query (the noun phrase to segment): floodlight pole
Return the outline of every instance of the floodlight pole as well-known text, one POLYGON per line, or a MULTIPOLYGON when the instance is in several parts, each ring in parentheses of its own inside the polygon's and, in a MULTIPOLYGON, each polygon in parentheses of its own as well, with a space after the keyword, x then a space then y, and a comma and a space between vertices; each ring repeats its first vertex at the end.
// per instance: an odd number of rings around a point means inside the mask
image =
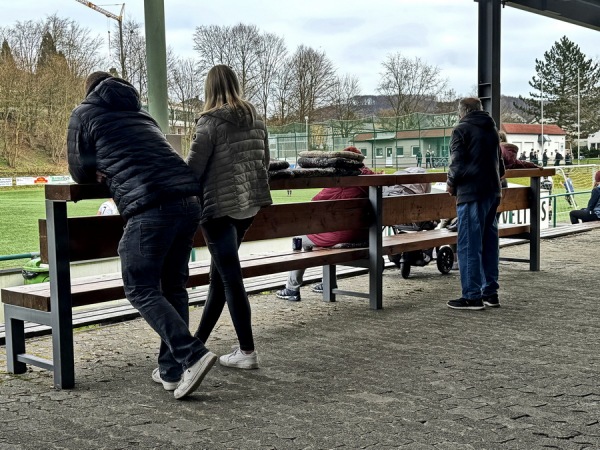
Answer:
POLYGON ((580 70, 578 66, 577 79, 577 100, 578 98, 577 107, 577 114, 578 120, 577 124, 578 130, 577 151, 577 155, 578 165, 580 161, 580 106, 580 70))

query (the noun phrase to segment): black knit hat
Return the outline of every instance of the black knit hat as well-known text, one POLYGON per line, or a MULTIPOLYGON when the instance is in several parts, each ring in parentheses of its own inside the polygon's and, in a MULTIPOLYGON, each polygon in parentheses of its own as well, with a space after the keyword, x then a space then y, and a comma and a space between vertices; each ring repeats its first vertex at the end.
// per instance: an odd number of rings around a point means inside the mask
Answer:
POLYGON ((110 78, 114 77, 109 73, 101 71, 97 71, 92 73, 86 78, 85 82, 86 96, 99 84, 104 80, 110 78))

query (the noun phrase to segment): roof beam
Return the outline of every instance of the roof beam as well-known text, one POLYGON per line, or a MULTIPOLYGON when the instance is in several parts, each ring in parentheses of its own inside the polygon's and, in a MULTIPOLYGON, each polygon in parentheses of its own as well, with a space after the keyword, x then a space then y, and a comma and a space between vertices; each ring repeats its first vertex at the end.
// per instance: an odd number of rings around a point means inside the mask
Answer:
POLYGON ((567 22, 595 30, 600 32, 600 2, 589 0, 505 0, 503 3, 508 6, 544 16, 567 22))

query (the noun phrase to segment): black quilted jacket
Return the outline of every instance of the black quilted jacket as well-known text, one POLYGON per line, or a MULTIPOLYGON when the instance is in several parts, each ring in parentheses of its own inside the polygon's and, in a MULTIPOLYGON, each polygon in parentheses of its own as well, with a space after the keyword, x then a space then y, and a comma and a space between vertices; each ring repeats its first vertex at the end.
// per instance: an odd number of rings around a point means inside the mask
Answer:
POLYGON ((121 79, 109 78, 98 85, 71 114, 67 138, 69 171, 76 183, 95 183, 100 177, 106 183, 121 215, 126 219, 167 199, 187 197, 200 194, 198 179, 180 156, 172 149, 155 120, 142 109, 138 93, 132 85, 121 79))
POLYGON ((499 143, 499 139, 494 120, 484 111, 473 111, 463 117, 453 131, 450 144, 451 156, 451 162, 449 166, 447 183, 454 188, 458 204, 475 201, 492 196, 501 197, 501 184, 500 179, 504 174, 505 170, 499 143))

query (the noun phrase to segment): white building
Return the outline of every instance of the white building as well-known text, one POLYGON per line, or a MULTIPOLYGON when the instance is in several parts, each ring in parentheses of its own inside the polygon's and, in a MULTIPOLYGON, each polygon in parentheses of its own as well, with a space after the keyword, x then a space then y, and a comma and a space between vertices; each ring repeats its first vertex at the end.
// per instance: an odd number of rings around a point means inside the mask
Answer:
POLYGON ((600 149, 600 131, 597 132, 589 135, 587 141, 587 145, 588 149, 592 150, 593 149, 600 149))
POLYGON ((545 124, 542 129, 542 124, 527 124, 505 123, 501 125, 500 129, 506 133, 508 141, 520 148, 519 157, 523 151, 528 156, 531 151, 537 151, 540 158, 544 150, 546 150, 550 160, 553 160, 556 151, 560 151, 564 158, 566 149, 566 133, 563 129, 556 125, 550 124, 545 124))

